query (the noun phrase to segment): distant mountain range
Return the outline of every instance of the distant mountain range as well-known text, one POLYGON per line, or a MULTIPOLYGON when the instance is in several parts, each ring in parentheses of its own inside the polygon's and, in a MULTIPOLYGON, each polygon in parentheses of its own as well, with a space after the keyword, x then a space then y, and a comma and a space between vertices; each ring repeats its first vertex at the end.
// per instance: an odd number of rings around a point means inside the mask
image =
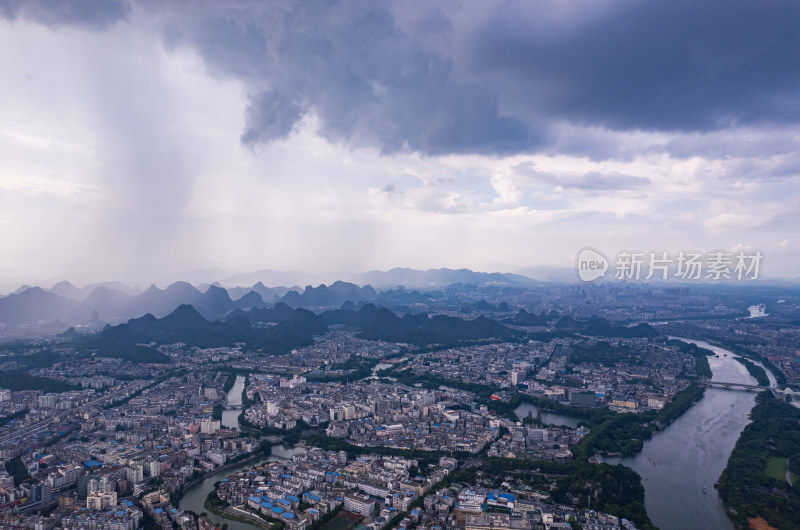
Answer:
POLYGON ((65 298, 79 301, 83 300, 91 294, 92 292, 101 287, 120 292, 130 296, 135 296, 141 293, 141 289, 135 287, 131 287, 121 282, 106 282, 89 284, 80 289, 68 281, 65 280, 58 283, 49 289, 49 291, 65 298))
POLYGON ((219 280, 222 285, 249 285, 260 281, 267 285, 287 285, 305 283, 324 283, 336 279, 360 285, 370 285, 377 288, 394 288, 401 285, 407 288, 422 288, 441 287, 458 283, 471 284, 480 286, 489 285, 524 286, 536 285, 540 283, 528 277, 517 274, 476 272, 468 269, 450 269, 446 268, 422 270, 407 268, 394 268, 387 271, 373 271, 362 273, 349 273, 345 272, 325 275, 303 273, 298 271, 281 272, 267 269, 244 274, 239 274, 219 280))
POLYGON ((360 309, 337 309, 316 314, 304 309, 293 309, 281 302, 271 309, 254 308, 247 311, 237 310, 226 320, 208 321, 192 305, 183 304, 161 319, 149 314, 116 326, 107 326, 99 335, 81 336, 71 328, 62 335, 83 346, 88 351, 101 356, 118 357, 136 362, 168 362, 169 358, 147 345, 184 343, 190 346, 207 347, 227 346, 237 342, 246 343, 249 348, 271 354, 285 353, 292 349, 312 344, 315 336, 324 335, 331 325, 342 325, 359 330, 358 336, 365 339, 401 342, 423 346, 433 344, 455 345, 467 341, 513 338, 517 333, 493 320, 481 316, 472 320, 440 315, 430 317, 425 313, 400 317, 388 309, 365 303, 360 309), (270 326, 257 325, 265 323, 275 323, 270 326))
POLYGON ((202 314, 211 319, 219 318, 238 308, 262 307, 266 304, 258 293, 250 293, 234 302, 225 289, 213 285, 204 292, 185 282, 177 282, 162 290, 154 286, 138 294, 130 294, 104 285, 96 287, 84 298, 78 292, 63 282, 55 286, 60 293, 76 295, 79 299, 65 297, 52 291, 46 291, 39 287, 34 287, 0 298, 0 323, 6 326, 33 325, 59 320, 64 323, 81 324, 123 321, 149 313, 159 317, 167 315, 181 304, 192 304, 202 314))
POLYGON ((153 286, 137 294, 128 294, 132 290, 126 287, 125 292, 114 289, 112 285, 98 285, 88 294, 67 282, 61 282, 48 291, 38 287, 29 287, 0 299, 0 325, 5 326, 46 326, 49 330, 60 331, 71 325, 86 325, 97 328, 106 323, 118 323, 148 314, 158 318, 169 314, 182 304, 191 305, 207 320, 219 320, 237 310, 268 307, 276 303, 298 308, 316 309, 337 308, 346 302, 356 303, 377 302, 385 304, 413 303, 427 299, 418 292, 387 292, 388 300, 383 299, 370 285, 361 287, 351 283, 338 281, 329 286, 323 285, 291 289, 284 287, 270 288, 258 283, 249 288, 225 288, 210 284, 204 292, 185 282, 177 282, 163 289, 153 286), (239 297, 232 299, 231 293, 239 297))
POLYGON ((394 307, 423 303, 430 299, 430 294, 398 287, 431 289, 446 286, 459 290, 469 287, 493 285, 504 286, 531 286, 537 283, 526 277, 512 274, 475 272, 467 269, 431 269, 426 271, 404 268, 396 268, 389 271, 350 275, 360 282, 336 281, 330 284, 308 285, 304 288, 270 285, 270 281, 296 279, 304 273, 263 271, 226 278, 221 282, 201 286, 202 290, 186 282, 175 282, 163 290, 153 285, 144 291, 118 282, 92 284, 80 288, 67 281, 62 281, 49 288, 23 286, 13 293, 0 298, 0 331, 9 327, 25 326, 41 331, 59 331, 72 324, 98 328, 105 323, 120 323, 149 313, 158 318, 167 315, 183 304, 192 305, 206 320, 218 320, 238 309, 262 308, 281 302, 293 308, 319 309, 336 308, 349 301, 356 305, 369 302, 394 307), (231 282, 256 280, 249 287, 231 282), (385 287, 379 293, 372 284, 385 287))

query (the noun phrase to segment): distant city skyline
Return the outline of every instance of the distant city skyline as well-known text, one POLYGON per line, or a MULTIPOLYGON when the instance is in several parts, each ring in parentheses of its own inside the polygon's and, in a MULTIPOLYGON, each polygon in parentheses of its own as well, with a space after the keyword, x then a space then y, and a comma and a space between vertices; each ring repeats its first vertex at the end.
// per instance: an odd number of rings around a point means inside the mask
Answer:
POLYGON ((146 0, 52 3, 0 1, 0 205, 1 291, 26 282, 70 280, 77 284, 115 280, 141 285, 187 279, 190 272, 216 268, 229 275, 265 269, 325 273, 440 267, 523 273, 533 267, 573 268, 580 249, 594 247, 610 257, 623 250, 678 252, 684 250, 762 252, 762 278, 798 278, 800 257, 800 90, 800 7, 794 2, 712 4, 681 1, 638 3, 516 2, 390 3, 202 2, 160 4, 146 0))

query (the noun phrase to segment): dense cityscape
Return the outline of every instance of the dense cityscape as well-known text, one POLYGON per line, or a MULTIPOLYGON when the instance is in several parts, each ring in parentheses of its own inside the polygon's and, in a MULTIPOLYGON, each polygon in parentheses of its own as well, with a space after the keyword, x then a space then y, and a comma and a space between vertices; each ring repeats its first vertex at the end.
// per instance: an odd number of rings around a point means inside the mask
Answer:
POLYGON ((586 0, 0 0, 0 530, 800 530, 800 1, 586 0))
MULTIPOLYGON (((621 284, 548 285, 505 287, 458 284, 430 290, 372 290, 341 282, 333 289, 324 286, 291 292, 305 308, 293 309, 276 297, 268 304, 253 289, 241 298, 254 306, 232 310, 213 325, 237 327, 240 336, 223 327, 212 348, 202 328, 211 324, 188 304, 161 318, 149 316, 116 325, 73 327, 51 336, 49 323, 11 325, 0 356, 3 379, 0 392, 1 525, 22 528, 207 528, 236 522, 264 528, 447 528, 555 528, 616 529, 652 528, 640 476, 627 467, 605 463, 639 453, 708 392, 756 396, 761 404, 787 403, 800 419, 800 291, 790 286, 734 288, 706 283, 682 287, 621 284), (337 306, 319 305, 313 296, 327 290, 354 296, 337 306), (734 362, 744 378, 736 381, 712 377, 719 363, 734 362), (186 506, 182 498, 202 485, 210 486, 200 506, 186 506), (280 344, 250 336, 251 321, 257 329, 282 334, 280 344), (409 340, 401 322, 415 323, 423 340, 409 340), (432 338, 432 322, 449 343, 432 338), (412 308, 390 299, 418 299, 412 308)), ((788 500, 785 508, 744 514, 734 491, 715 484, 728 515, 789 520, 799 498, 793 488, 799 466, 795 432, 761 457, 767 466, 779 458, 785 479, 769 478, 788 500)), ((7 306, 42 291, 33 287, 0 299, 7 306)))

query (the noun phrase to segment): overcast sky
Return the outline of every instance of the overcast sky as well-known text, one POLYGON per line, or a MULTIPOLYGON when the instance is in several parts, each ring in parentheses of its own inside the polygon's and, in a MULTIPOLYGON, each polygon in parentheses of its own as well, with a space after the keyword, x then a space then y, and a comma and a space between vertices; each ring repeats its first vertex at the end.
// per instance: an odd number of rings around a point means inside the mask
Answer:
POLYGON ((97 0, 0 0, 0 272, 4 279, 114 279, 150 283, 193 269, 217 267, 236 273, 262 269, 323 271, 445 267, 464 267, 486 271, 514 271, 537 265, 573 266, 577 251, 589 245, 612 255, 622 249, 675 252, 692 249, 761 250, 765 276, 800 277, 800 4, 796 0, 761 2, 722 1, 484 2, 340 2, 97 0))

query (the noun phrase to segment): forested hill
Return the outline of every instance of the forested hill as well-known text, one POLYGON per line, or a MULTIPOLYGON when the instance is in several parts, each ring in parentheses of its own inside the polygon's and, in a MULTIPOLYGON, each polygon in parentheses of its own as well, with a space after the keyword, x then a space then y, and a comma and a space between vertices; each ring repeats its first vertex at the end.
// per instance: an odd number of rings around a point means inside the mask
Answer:
POLYGON ((471 320, 441 315, 431 317, 425 313, 400 317, 388 309, 367 304, 358 309, 338 309, 317 314, 304 309, 293 309, 284 304, 278 304, 272 309, 254 308, 248 311, 238 310, 226 320, 212 322, 206 319, 191 305, 183 305, 161 319, 149 314, 117 326, 108 326, 97 336, 84 338, 69 334, 73 339, 102 354, 140 362, 168 362, 167 358, 149 346, 182 342, 190 346, 217 347, 241 343, 271 354, 284 353, 296 348, 312 344, 316 336, 324 335, 331 325, 341 325, 356 329, 359 338, 414 344, 421 346, 435 344, 458 344, 464 341, 499 339, 504 340, 513 339, 515 332, 494 320, 481 316, 471 320))

